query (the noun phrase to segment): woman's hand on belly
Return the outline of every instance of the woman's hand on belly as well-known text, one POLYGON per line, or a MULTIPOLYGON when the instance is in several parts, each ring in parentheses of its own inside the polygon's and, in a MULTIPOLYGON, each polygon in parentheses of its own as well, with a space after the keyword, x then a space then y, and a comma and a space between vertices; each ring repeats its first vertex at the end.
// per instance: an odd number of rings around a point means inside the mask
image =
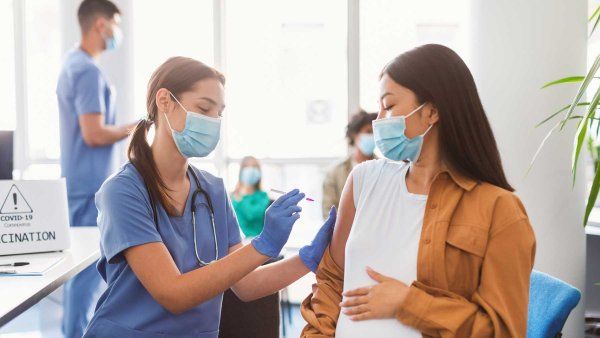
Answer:
POLYGON ((367 272, 370 277, 378 283, 373 286, 359 288, 352 290, 346 291, 343 295, 345 299, 340 305, 343 313, 349 316, 351 320, 356 321, 375 319, 394 318, 400 306, 406 298, 410 289, 405 283, 390 277, 385 276, 367 267, 367 272))

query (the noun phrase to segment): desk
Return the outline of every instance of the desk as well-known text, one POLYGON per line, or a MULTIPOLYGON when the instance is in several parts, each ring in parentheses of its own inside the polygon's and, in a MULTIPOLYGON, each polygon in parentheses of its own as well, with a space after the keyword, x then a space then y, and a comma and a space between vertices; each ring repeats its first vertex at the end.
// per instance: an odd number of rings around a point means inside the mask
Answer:
MULTIPOLYGON (((70 227, 71 246, 69 250, 64 251, 65 258, 43 276, 17 276, 0 278, 0 326, 4 325, 37 303, 62 285, 71 278, 98 260, 100 256, 99 249, 99 231, 97 227, 70 227)), ((28 254, 18 256, 20 260, 27 260, 28 254)))

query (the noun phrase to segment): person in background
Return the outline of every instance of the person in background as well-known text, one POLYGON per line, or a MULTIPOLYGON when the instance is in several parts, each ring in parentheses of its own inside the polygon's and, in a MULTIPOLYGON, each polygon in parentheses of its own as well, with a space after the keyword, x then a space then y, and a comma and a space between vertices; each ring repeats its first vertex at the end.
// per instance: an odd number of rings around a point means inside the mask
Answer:
POLYGON ((376 119, 377 113, 368 113, 361 109, 359 112, 352 116, 346 128, 346 136, 348 143, 351 148, 351 155, 341 162, 332 167, 327 173, 323 186, 322 214, 325 219, 328 216, 331 206, 338 208, 341 194, 346 181, 354 166, 368 160, 374 159, 374 153, 375 145, 373 137, 372 121, 376 119))
POLYGON ((259 161, 253 157, 249 156, 242 159, 240 166, 239 180, 234 191, 231 194, 233 207, 237 216, 240 227, 246 237, 254 237, 260 234, 263 228, 265 212, 271 202, 266 192, 261 189, 261 180, 262 174, 259 161))
MULTIPOLYGON (((120 12, 116 5, 107 0, 85 0, 79 5, 78 18, 82 34, 80 45, 67 54, 59 77, 56 91, 59 108, 60 142, 61 148, 61 176, 66 177, 71 226, 96 226, 97 211, 94 202, 95 193, 116 167, 113 163, 114 143, 127 137, 133 125, 115 126, 115 94, 109 81, 97 63, 99 57, 104 51, 116 48, 122 39, 119 27, 120 12)), ((65 285, 63 319, 63 332, 66 337, 81 337, 88 322, 88 314, 102 281, 93 264, 72 279, 65 285)))

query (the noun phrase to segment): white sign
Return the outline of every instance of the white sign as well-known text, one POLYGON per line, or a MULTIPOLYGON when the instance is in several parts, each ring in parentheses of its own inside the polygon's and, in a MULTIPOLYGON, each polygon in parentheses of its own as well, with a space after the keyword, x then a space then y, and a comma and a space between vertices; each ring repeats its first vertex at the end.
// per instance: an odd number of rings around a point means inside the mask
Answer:
POLYGON ((0 180, 0 255, 8 255, 26 253, 57 251, 68 249, 70 245, 68 208, 66 190, 66 184, 64 179, 56 180, 24 180, 20 181, 0 180))

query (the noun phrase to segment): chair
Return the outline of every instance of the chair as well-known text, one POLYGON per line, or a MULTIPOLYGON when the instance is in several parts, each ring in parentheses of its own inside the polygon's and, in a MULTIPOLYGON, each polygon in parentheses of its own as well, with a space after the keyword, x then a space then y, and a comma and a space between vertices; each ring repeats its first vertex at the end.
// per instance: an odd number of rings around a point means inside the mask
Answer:
POLYGON ((572 286, 562 281, 547 274, 534 270, 531 275, 530 290, 530 296, 528 314, 528 321, 527 338, 536 338, 562 337, 561 331, 571 311, 578 303, 581 297, 580 291, 572 286))
MULTIPOLYGON (((279 302, 280 298, 278 293, 250 302, 242 302, 230 288, 224 294, 221 315, 219 338, 279 338, 280 318, 280 306, 279 302)), ((269 264, 283 259, 283 255, 264 263, 269 264)))
POLYGON ((279 338, 279 328, 280 324, 279 307, 279 295, 275 294, 247 303, 241 301, 237 297, 231 290, 227 290, 224 295, 219 336, 221 338, 279 338))

